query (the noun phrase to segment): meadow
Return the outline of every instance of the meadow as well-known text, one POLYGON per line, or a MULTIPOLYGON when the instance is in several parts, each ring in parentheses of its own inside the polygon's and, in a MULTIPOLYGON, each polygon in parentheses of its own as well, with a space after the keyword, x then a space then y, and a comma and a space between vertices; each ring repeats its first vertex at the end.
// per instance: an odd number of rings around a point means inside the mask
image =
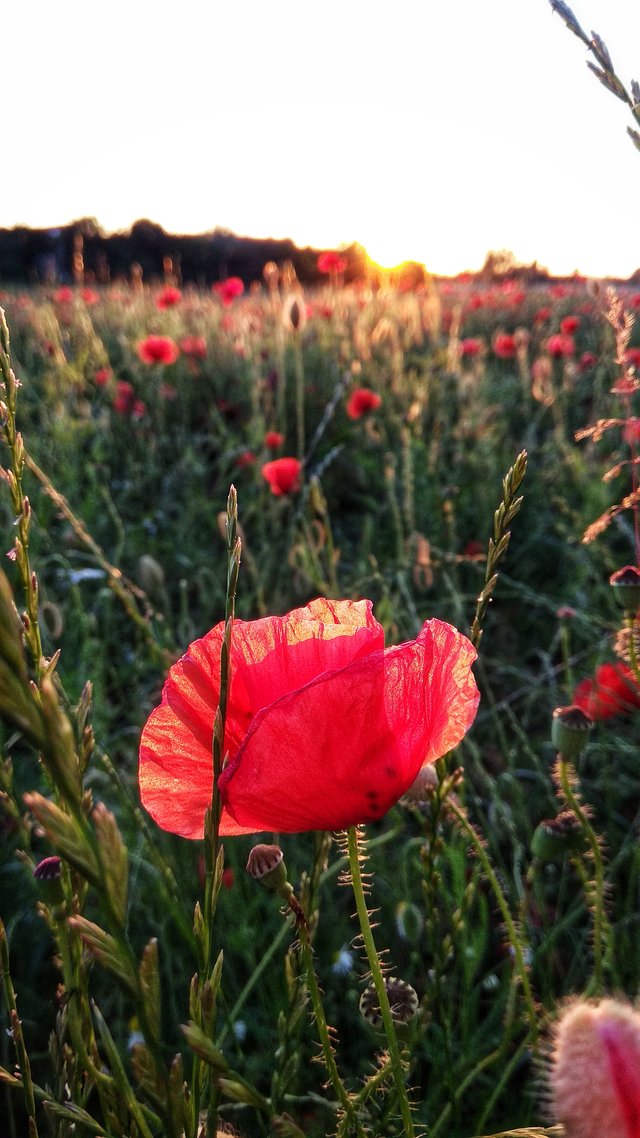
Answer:
MULTIPOLYGON (((305 291, 289 266, 270 264, 249 288, 233 277, 206 292, 170 279, 2 291, 3 466, 0 625, 0 936, 4 999, 0 1054, 0 1115, 11 1138, 43 1136, 370 1136, 583 1135, 563 1097, 572 1012, 609 1011, 637 1063, 640 1034, 629 1001, 639 998, 638 501, 640 291, 575 280, 530 285, 513 277, 344 282, 341 259, 325 257, 325 285, 305 291), (342 614, 368 599, 388 646, 418 643, 425 621, 445 622, 447 691, 430 697, 446 751, 394 793, 389 809, 366 823, 342 766, 363 755, 377 726, 358 714, 359 681, 294 713, 295 739, 275 698, 264 696, 282 731, 266 761, 285 774, 264 774, 265 827, 234 834, 227 811, 250 751, 231 775, 221 769, 241 718, 234 652, 261 622, 303 609, 319 597, 342 614), (220 625, 211 688, 177 679, 173 698, 187 701, 194 748, 214 749, 201 807, 189 812, 197 775, 177 720, 141 732, 159 703, 167 673, 192 643, 220 625), (451 729, 463 665, 460 632, 477 648, 478 712, 451 729), (288 775, 315 737, 331 739, 325 769, 288 775), (171 754, 171 773, 158 792, 147 772, 161 750, 171 754), (209 787, 214 768, 230 796, 209 787)), ((590 1111, 593 1084, 614 1113, 639 1107, 590 1054, 569 1067, 590 1111)))

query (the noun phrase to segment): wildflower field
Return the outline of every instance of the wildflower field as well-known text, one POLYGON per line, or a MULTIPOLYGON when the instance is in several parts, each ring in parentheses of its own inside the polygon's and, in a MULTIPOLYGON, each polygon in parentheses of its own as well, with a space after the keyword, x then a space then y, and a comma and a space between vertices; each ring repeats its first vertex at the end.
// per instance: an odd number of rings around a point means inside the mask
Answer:
POLYGON ((340 256, 326 254, 322 287, 304 290, 288 265, 268 264, 258 283, 230 278, 206 292, 174 280, 1 292, 3 573, 0 577, 0 940, 4 998, 0 1053, 0 1134, 10 1136, 355 1136, 593 1135, 581 1111, 609 1138, 638 1138, 640 1027, 631 1003, 639 995, 639 570, 638 500, 640 291, 583 282, 345 280, 340 256))

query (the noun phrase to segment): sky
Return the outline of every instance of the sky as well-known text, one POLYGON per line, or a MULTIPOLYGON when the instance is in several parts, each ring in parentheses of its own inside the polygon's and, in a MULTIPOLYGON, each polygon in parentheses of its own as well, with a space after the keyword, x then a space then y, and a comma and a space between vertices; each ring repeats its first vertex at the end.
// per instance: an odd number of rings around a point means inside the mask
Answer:
MULTIPOLYGON (((185 0, 168 6, 146 0, 22 0, 4 6, 2 21, 0 226, 54 227, 82 217, 95 217, 107 231, 127 229, 136 218, 148 218, 172 232, 195 233, 222 228, 253 237, 290 237, 298 244, 332 249, 358 240, 376 262, 390 267, 410 258, 443 275, 481 267, 488 250, 509 249, 523 264, 536 260, 557 275, 579 271, 590 276, 627 276, 640 267, 640 233, 637 221, 640 157, 625 131, 634 122, 628 108, 600 85, 586 65, 587 51, 545 0, 221 0, 185 0)), ((622 81, 640 80, 640 3, 636 0, 572 0, 573 11, 587 33, 594 29, 603 37, 622 81)))

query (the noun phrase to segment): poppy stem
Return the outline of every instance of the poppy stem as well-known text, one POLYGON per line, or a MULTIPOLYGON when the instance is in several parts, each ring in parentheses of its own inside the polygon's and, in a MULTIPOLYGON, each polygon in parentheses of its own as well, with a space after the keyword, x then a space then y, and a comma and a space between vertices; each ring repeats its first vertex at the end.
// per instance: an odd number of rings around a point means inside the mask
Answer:
POLYGON ((404 1065, 402 1057, 383 974, 371 927, 364 890, 360 864, 359 836, 356 826, 351 826, 347 831, 349 859, 353 890, 362 937, 377 997, 388 1046, 390 1065, 393 1075, 404 1131, 405 1138, 415 1138, 415 1131, 406 1086, 404 1065))
POLYGON ((299 919, 300 905, 292 896, 288 902, 295 915, 308 992, 310 996, 313 1013, 322 1049, 324 1063, 332 1085, 351 1127, 354 1127, 359 1138, 364 1138, 365 1132, 356 1115, 353 1102, 350 1098, 338 1071, 333 1048, 313 962, 313 954, 307 922, 299 919), (295 907, 291 905, 291 900, 295 900, 295 907))
POLYGON ((594 970, 593 977, 586 994, 598 996, 603 996, 603 949, 608 946, 608 923, 604 910, 604 870, 602 854, 599 841, 586 813, 573 790, 574 770, 568 760, 560 753, 558 757, 557 777, 567 804, 579 823, 589 848, 593 861, 594 879, 593 884, 587 880, 583 882, 585 890, 585 898, 588 908, 593 911, 594 931, 593 936, 594 970))

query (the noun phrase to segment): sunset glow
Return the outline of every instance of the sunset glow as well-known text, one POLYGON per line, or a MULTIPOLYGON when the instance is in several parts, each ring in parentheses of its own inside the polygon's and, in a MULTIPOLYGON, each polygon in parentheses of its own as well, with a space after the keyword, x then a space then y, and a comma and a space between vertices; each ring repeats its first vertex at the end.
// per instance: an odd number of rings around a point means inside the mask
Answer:
MULTIPOLYGON (((401 1, 375 18, 360 0, 346 7, 329 0, 318 17, 286 0, 275 8, 247 0, 213 10, 185 0, 178 19, 146 3, 133 6, 118 0, 102 10, 100 36, 86 37, 84 6, 75 0, 54 11, 36 0, 26 0, 6 13, 4 86, 15 102, 4 118, 4 151, 11 163, 0 203, 0 225, 56 226, 91 215, 108 231, 128 228, 136 218, 147 217, 173 232, 198 233, 221 227, 249 237, 290 237, 298 244, 335 248, 358 241, 385 267, 412 258, 443 274, 481 266, 489 249, 511 249, 521 262, 537 260, 554 272, 628 275, 640 265, 640 246, 623 203, 633 201, 640 172, 640 160, 625 132, 632 116, 587 70, 584 48, 544 0, 494 0, 488 6, 465 0, 450 6, 401 1)), ((605 38, 621 77, 628 85, 637 62, 633 49, 640 40, 640 6, 627 0, 604 6, 595 0, 575 0, 576 15, 605 38)))

